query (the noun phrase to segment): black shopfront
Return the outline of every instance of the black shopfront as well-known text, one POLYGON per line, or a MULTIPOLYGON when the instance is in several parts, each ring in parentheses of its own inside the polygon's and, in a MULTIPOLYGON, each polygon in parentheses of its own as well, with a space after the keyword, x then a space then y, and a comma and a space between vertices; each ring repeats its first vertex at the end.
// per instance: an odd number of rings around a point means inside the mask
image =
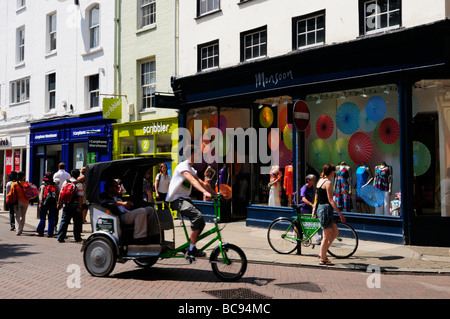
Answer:
MULTIPOLYGON (((286 55, 264 59, 214 71, 173 79, 172 85, 180 104, 180 127, 188 127, 191 118, 211 118, 211 114, 223 115, 227 127, 278 127, 281 139, 288 150, 283 156, 282 172, 291 162, 294 167, 294 190, 299 191, 308 172, 320 172, 321 162, 316 160, 323 157, 336 165, 345 160, 353 165, 353 180, 350 188, 356 188, 356 172, 363 162, 372 168, 373 175, 382 161, 392 168, 392 194, 387 194, 388 208, 384 213, 360 203, 355 195, 352 205, 344 211, 347 221, 357 229, 360 238, 395 243, 450 246, 450 201, 447 205, 447 169, 450 165, 450 110, 450 65, 450 21, 444 20, 432 24, 361 38, 344 43, 329 45, 304 51, 294 51, 286 55), (307 102, 311 113, 310 128, 300 132, 292 124, 292 105, 299 100, 307 102), (357 127, 342 123, 339 119, 344 106, 350 109, 356 107, 359 120, 357 127), (377 122, 367 112, 369 103, 383 106, 384 112, 377 122), (350 148, 366 140, 367 149, 350 148), (398 203, 399 210, 394 210, 394 202, 398 203), (325 151, 314 151, 323 146, 325 151)), ((245 218, 247 225, 265 227, 278 216, 293 215, 287 195, 283 193, 280 206, 268 206, 266 186, 269 178, 259 172, 260 162, 238 167, 231 165, 231 180, 229 184, 233 193, 232 205, 235 218, 245 218), (242 180, 246 180, 246 192, 242 187, 242 180)), ((198 204, 207 208, 209 204, 198 199, 198 204)))

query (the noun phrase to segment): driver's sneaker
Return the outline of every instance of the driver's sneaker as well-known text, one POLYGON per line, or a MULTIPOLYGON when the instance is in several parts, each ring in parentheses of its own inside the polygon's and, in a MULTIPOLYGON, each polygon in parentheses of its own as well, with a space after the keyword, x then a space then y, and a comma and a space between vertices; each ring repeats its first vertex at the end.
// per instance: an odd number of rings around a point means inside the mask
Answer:
POLYGON ((199 250, 194 246, 192 250, 187 251, 186 256, 186 258, 205 257, 206 255, 206 253, 200 250, 199 250))

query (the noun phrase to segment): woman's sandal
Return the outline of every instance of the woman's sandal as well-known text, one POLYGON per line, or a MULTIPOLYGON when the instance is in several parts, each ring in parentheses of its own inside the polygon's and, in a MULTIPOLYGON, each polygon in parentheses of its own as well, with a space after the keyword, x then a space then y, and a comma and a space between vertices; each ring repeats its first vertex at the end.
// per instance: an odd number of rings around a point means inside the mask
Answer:
POLYGON ((321 260, 319 261, 319 265, 322 265, 332 266, 336 265, 332 262, 330 262, 332 261, 328 259, 326 260, 321 260))

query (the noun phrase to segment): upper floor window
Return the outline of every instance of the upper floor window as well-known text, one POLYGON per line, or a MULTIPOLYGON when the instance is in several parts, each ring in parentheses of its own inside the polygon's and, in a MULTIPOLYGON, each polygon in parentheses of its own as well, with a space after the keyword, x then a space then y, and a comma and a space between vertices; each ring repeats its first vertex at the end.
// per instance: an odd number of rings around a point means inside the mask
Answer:
POLYGON ((11 92, 11 99, 10 97, 11 104, 19 103, 29 101, 30 97, 30 78, 24 78, 11 82, 10 84, 11 92))
POLYGON ((212 12, 220 9, 220 0, 197 0, 197 16, 200 16, 210 12, 212 12))
POLYGON ((99 74, 94 74, 96 75, 89 76, 88 79, 88 90, 89 106, 90 108, 94 108, 99 106, 99 74))
POLYGON ((17 0, 16 4, 16 8, 19 9, 24 8, 26 5, 26 0, 17 0))
POLYGON ((219 65, 219 43, 218 41, 214 41, 201 45, 198 46, 198 71, 201 71, 209 69, 218 67, 219 65))
POLYGON ((22 28, 17 29, 17 44, 16 51, 17 55, 16 59, 18 63, 23 62, 25 57, 25 27, 20 27, 22 28))
POLYGON ((321 11, 305 16, 298 17, 293 19, 293 27, 294 41, 293 48, 298 49, 311 46, 323 44, 325 43, 325 12, 321 11))
POLYGON ((138 0, 140 8, 140 28, 156 23, 156 0, 138 0))
POLYGON ((97 5, 89 11, 89 30, 90 48, 94 48, 99 46, 100 42, 100 13, 99 6, 97 5))
POLYGON ((50 52, 56 50, 56 12, 52 14, 48 15, 48 27, 47 46, 47 51, 50 52))
POLYGON ((52 73, 47 75, 47 102, 48 110, 54 110, 56 107, 56 73, 52 73))
POLYGON ((267 56, 267 28, 265 25, 264 27, 245 32, 241 33, 241 61, 245 61, 253 59, 267 56))
POLYGON ((361 34, 370 34, 397 28, 401 26, 401 0, 380 0, 364 1, 360 0, 360 12, 361 34))
POLYGON ((150 61, 145 61, 141 63, 141 70, 140 74, 141 82, 140 80, 141 96, 141 109, 144 110, 150 108, 155 107, 154 103, 154 99, 156 88, 156 63, 155 59, 150 61))

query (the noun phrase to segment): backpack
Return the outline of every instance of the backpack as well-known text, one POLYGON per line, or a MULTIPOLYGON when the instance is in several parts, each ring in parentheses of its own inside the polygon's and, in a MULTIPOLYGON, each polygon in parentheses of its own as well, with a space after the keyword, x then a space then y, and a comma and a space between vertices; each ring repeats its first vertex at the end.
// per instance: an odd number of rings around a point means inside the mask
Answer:
POLYGON ((43 205, 47 207, 56 207, 57 201, 57 196, 56 189, 53 184, 52 186, 51 184, 45 186, 43 194, 43 205))
POLYGON ((34 199, 35 198, 39 196, 39 191, 37 187, 33 184, 26 182, 22 183, 24 184, 19 183, 23 190, 25 198, 28 200, 34 199))
POLYGON ((15 204, 17 201, 17 197, 15 187, 11 187, 10 191, 9 192, 6 196, 6 203, 10 205, 15 204))
POLYGON ((78 190, 76 183, 69 180, 67 180, 65 184, 61 190, 60 195, 61 202, 66 204, 69 203, 73 202, 73 201, 77 196, 76 197, 78 190))

